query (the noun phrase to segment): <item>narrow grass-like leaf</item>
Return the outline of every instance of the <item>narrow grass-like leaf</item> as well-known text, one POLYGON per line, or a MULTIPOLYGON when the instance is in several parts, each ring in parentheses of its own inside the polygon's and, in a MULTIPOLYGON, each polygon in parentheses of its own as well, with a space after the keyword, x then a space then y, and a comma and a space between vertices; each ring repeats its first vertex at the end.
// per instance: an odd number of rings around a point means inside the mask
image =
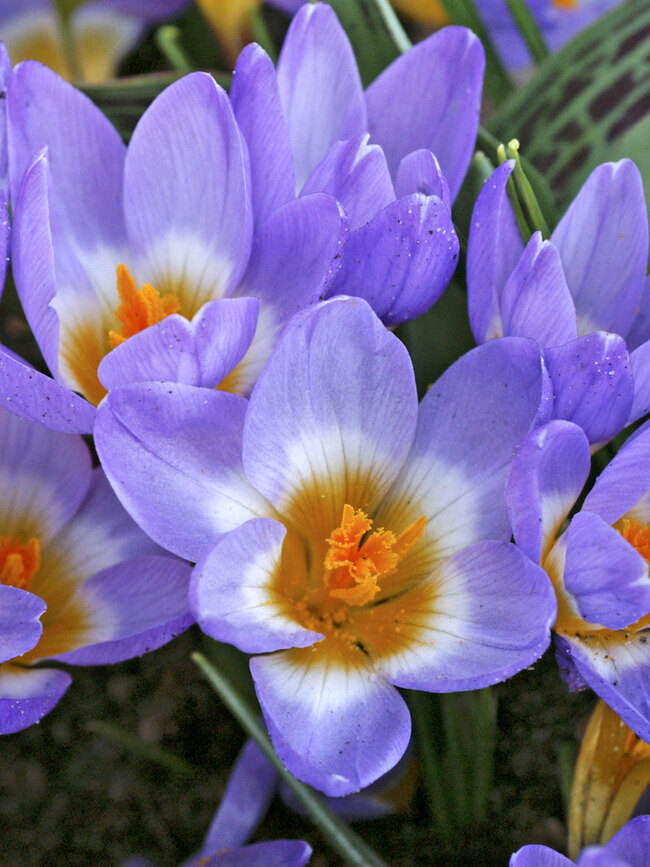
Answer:
POLYGON ((197 777, 201 771, 174 754, 158 746, 146 743, 142 739, 112 723, 100 720, 90 720, 84 727, 90 732, 104 737, 122 746, 129 752, 168 769, 176 774, 188 777, 197 777))
POLYGON ((156 45, 172 67, 175 70, 182 73, 188 73, 193 71, 193 66, 180 43, 180 32, 178 28, 172 25, 164 25, 156 30, 155 37, 156 45))
POLYGON ((401 54, 411 48, 411 42, 394 12, 388 0, 327 0, 336 13, 351 42, 356 58, 364 87, 368 86, 381 72, 401 54))
POLYGON ((348 864, 354 867, 387 867, 386 863, 354 832, 350 829, 327 808, 318 794, 295 778, 284 766, 275 752, 269 738, 255 714, 219 670, 200 653, 193 653, 191 657, 224 703, 245 731, 248 736, 253 738, 286 783, 290 787, 325 838, 344 860, 348 864))
POLYGON ((535 62, 540 64, 549 54, 549 49, 545 39, 537 23, 528 6, 524 0, 506 0, 507 4, 521 34, 535 62))
POLYGON ((647 197, 650 192, 650 164, 647 141, 650 130, 650 6, 646 0, 628 0, 615 8, 542 63, 531 81, 505 102, 490 125, 490 130, 503 141, 518 138, 527 157, 546 178, 561 210, 571 201, 594 167, 603 162, 627 156, 638 162, 642 171, 647 197))

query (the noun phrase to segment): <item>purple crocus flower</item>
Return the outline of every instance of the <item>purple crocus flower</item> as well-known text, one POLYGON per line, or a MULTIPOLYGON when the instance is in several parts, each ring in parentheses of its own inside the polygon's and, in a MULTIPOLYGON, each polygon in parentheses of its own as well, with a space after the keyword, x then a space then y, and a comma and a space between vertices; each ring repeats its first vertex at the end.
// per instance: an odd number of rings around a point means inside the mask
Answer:
MULTIPOLYGON (((526 0, 527 3, 551 50, 556 51, 574 36, 619 3, 622 0, 526 0)), ((516 69, 526 66, 533 61, 526 44, 505 0, 477 0, 477 8, 494 41, 504 63, 510 68, 516 69)))
POLYGON ((561 669, 571 688, 591 687, 641 739, 650 742, 650 578, 648 568, 650 553, 650 430, 630 438, 598 478, 564 533, 560 532, 590 473, 589 443, 581 429, 569 422, 553 421, 526 437, 514 460, 507 487, 507 502, 516 544, 547 571, 558 599, 558 616, 554 627, 561 669))
POLYGON ((461 358, 430 390, 418 409, 412 366, 404 345, 385 328, 362 299, 338 297, 293 318, 247 401, 232 395, 169 384, 137 384, 111 392, 98 410, 95 440, 103 465, 124 505, 151 536, 176 553, 197 561, 190 592, 191 608, 205 632, 255 655, 250 664, 257 693, 277 753, 295 775, 329 795, 342 796, 372 783, 396 764, 410 740, 410 715, 395 686, 445 692, 479 688, 503 680, 537 658, 545 650, 556 607, 547 577, 512 546, 503 497, 505 475, 516 446, 544 413, 547 383, 536 344, 517 338, 493 342, 461 358))
POLYGON ((81 437, 55 432, 0 410, 0 601, 0 733, 16 732, 32 724, 54 707, 72 681, 64 670, 31 666, 38 661, 55 660, 78 665, 118 662, 157 648, 188 627, 192 621, 187 609, 187 590, 190 566, 166 555, 132 522, 115 498, 100 468, 93 471, 89 451, 81 437))
POLYGON ((296 196, 321 191, 335 195, 347 212, 350 230, 339 268, 331 283, 329 294, 362 295, 389 326, 411 319, 428 309, 440 296, 454 271, 459 247, 449 212, 471 159, 478 127, 484 58, 481 42, 466 28, 448 27, 408 51, 385 70, 364 93, 353 50, 332 9, 325 4, 305 4, 292 21, 284 43, 276 71, 269 57, 257 44, 245 47, 236 66, 231 95, 235 113, 250 150, 254 214, 263 214, 296 196))
POLYGON ((167 88, 142 116, 127 150, 115 129, 88 99, 44 66, 27 60, 12 73, 7 92, 10 175, 14 216, 12 256, 15 280, 27 318, 55 382, 3 353, 0 362, 0 392, 8 409, 56 428, 74 432, 91 431, 95 405, 109 389, 124 381, 171 380, 247 392, 287 319, 297 310, 318 299, 339 246, 342 224, 337 200, 321 193, 290 201, 253 227, 248 151, 225 93, 208 74, 194 73, 167 88))
POLYGON ((525 846, 512 855, 509 863, 511 867, 573 867, 574 863, 579 867, 648 867, 650 863, 650 816, 644 815, 631 820, 603 846, 590 846, 583 850, 576 863, 544 845, 529 845, 525 846))
POLYGON ((650 409, 650 375, 647 371, 650 344, 640 345, 650 334, 639 314, 648 257, 648 220, 641 177, 633 161, 603 164, 593 171, 547 242, 536 231, 525 248, 505 188, 514 165, 511 160, 498 167, 481 191, 473 212, 468 249, 467 272, 470 325, 478 343, 505 335, 530 337, 542 348, 555 393, 554 417, 579 423, 593 445, 606 441, 650 409))
POLYGON ((149 24, 175 14, 188 4, 188 0, 97 0, 77 4, 71 13, 69 27, 77 62, 78 70, 71 66, 68 49, 66 45, 59 11, 55 0, 0 0, 0 34, 15 63, 28 59, 40 60, 66 78, 80 77, 87 81, 100 81, 114 75, 120 62, 138 42, 149 24))

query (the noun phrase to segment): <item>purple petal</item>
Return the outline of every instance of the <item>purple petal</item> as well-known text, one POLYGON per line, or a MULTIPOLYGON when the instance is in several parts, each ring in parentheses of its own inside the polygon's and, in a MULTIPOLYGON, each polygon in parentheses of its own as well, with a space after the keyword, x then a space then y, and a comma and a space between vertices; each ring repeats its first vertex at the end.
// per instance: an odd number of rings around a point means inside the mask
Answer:
POLYGON ((384 155, 379 145, 368 145, 369 134, 365 133, 354 136, 349 140, 336 143, 310 175, 302 189, 301 195, 317 192, 325 192, 335 197, 343 206, 349 220, 350 229, 354 230, 364 225, 381 210, 395 200, 395 193, 384 155))
POLYGON ((8 208, 6 203, 0 199, 0 298, 4 288, 8 263, 9 263, 9 249, 11 229, 11 225, 8 208))
POLYGON ((553 384, 554 394, 553 417, 571 421, 582 427, 591 443, 602 443, 614 436, 625 426, 631 411, 634 392, 634 385, 629 356, 623 339, 617 335, 603 332, 596 332, 579 338, 564 345, 546 349, 544 355, 546 365, 553 384))
POLYGON ((296 188, 299 191, 311 173, 337 141, 345 140, 367 129, 366 110, 361 82, 355 58, 348 39, 333 10, 325 4, 309 5, 305 4, 294 18, 290 26, 279 58, 277 74, 281 99, 288 125, 295 166, 296 188))
POLYGON ((249 479, 275 504, 289 501, 294 493, 318 481, 337 493, 321 503, 328 527, 337 527, 344 503, 376 503, 393 481, 411 445, 417 410, 417 401, 411 363, 403 344, 383 327, 364 301, 338 297, 292 319, 252 394, 244 436, 244 465, 249 479))
POLYGON ((286 530, 282 524, 272 519, 258 519, 250 521, 223 536, 216 545, 198 562, 193 574, 190 590, 190 608, 202 630, 219 641, 230 643, 247 653, 257 653, 289 648, 310 646, 324 637, 320 634, 302 627, 297 621, 286 614, 286 607, 273 589, 273 580, 280 567, 283 546, 286 530))
POLYGON ((629 512, 631 517, 639 517, 645 522, 650 521, 650 516, 642 513, 636 516, 634 512, 635 507, 641 507, 646 502, 650 488, 650 430, 646 430, 626 442, 595 482, 594 486, 586 498, 582 508, 598 515, 608 524, 613 524, 629 512))
POLYGON ((183 316, 173 315, 131 337, 104 357, 98 369, 98 374, 103 385, 110 390, 136 382, 157 381, 177 382, 204 388, 216 388, 241 360, 251 344, 256 327, 259 304, 254 298, 228 298, 209 302, 203 306, 190 323, 183 316))
POLYGON ((149 383, 129 386, 110 393, 99 408, 95 428, 96 447, 106 473, 126 509, 152 538, 169 550, 189 560, 196 560, 220 535, 252 518, 269 513, 269 506, 246 480, 241 465, 241 433, 247 402, 232 394, 170 383, 149 383))
POLYGON ((0 501, 0 523, 3 535, 24 537, 37 536, 43 547, 56 536, 76 512, 87 493, 91 480, 91 460, 88 448, 81 437, 53 431, 2 410, 0 414, 0 477, 2 481, 2 497, 0 501))
POLYGON ((614 632, 607 630, 586 630, 580 632, 580 637, 566 636, 573 660, 579 672, 587 683, 637 735, 647 742, 650 738, 650 646, 647 629, 635 634, 625 630, 614 632))
POLYGON ((415 318, 430 308, 440 296, 449 282, 457 264, 459 245, 448 208, 439 198, 414 194, 398 200, 385 208, 367 224, 351 234, 343 253, 342 265, 334 280, 330 294, 349 294, 364 298, 386 325, 391 327, 415 318))
POLYGON ((568 422, 554 421, 530 433, 518 448, 509 474, 506 491, 507 508, 515 540, 519 548, 536 563, 543 561, 588 478, 591 464, 589 445, 582 429, 568 422))
POLYGON ((218 298, 232 291, 244 272, 249 255, 252 233, 252 214, 249 170, 245 143, 237 125, 226 93, 206 73, 194 73, 169 86, 146 111, 133 134, 126 159, 124 187, 125 210, 129 237, 139 264, 139 281, 151 283, 160 292, 175 292, 181 300, 183 313, 191 317, 205 301, 218 298))
POLYGON ((553 233, 551 240, 559 250, 568 284, 576 306, 579 335, 599 330, 611 331, 625 336, 632 324, 644 284, 648 257, 648 221, 642 182, 638 169, 631 160, 625 159, 615 163, 605 163, 593 171, 553 233))
POLYGON ((650 581, 647 562, 636 549, 624 539, 620 533, 595 514, 583 510, 575 515, 567 532, 564 583, 567 590, 575 599, 580 615, 587 622, 601 624, 610 629, 620 629, 634 623, 650 610, 650 581))
POLYGON ((543 845, 526 845, 511 856, 509 863, 509 867, 574 867, 574 863, 566 857, 543 845))
POLYGON ((404 645, 397 654, 377 659, 376 668, 396 686, 442 692, 475 689, 503 681, 540 657, 550 642, 550 630, 557 613, 554 591, 546 573, 521 554, 514 545, 495 542, 482 542, 464 549, 443 563, 430 578, 431 590, 424 605, 422 588, 415 589, 418 604, 410 604, 408 591, 397 602, 389 601, 404 645))
POLYGON ((633 323, 626 337, 626 343, 629 350, 634 350, 650 339, 650 277, 646 277, 639 305, 635 313, 633 323))
POLYGON ((287 124, 283 113, 275 70, 273 63, 261 47, 255 44, 249 44, 241 51, 234 71, 230 97, 235 117, 247 144, 250 162, 253 208, 256 225, 280 206, 292 200, 295 194, 293 159, 287 124))
POLYGON ((288 650, 252 659, 250 665, 257 693, 276 752, 288 769, 298 778, 329 795, 338 797, 357 791, 380 777, 397 763, 406 749, 410 735, 410 717, 403 699, 387 681, 373 672, 361 651, 352 649, 344 654, 327 640, 310 648, 288 650))
MULTIPOLYGON (((429 390, 421 404, 416 439, 403 471, 390 494, 391 501, 405 500, 412 503, 416 515, 427 515, 426 535, 436 544, 437 558, 444 558, 481 539, 510 539, 511 530, 506 511, 504 492, 506 477, 516 448, 531 429, 546 420, 539 412, 545 396, 545 377, 538 347, 533 341, 517 338, 503 338, 472 350, 453 364, 429 390)), ((384 526, 392 526, 387 517, 384 526)))
POLYGON ((251 349, 236 370, 237 393, 248 395, 275 345, 284 326, 294 314, 319 300, 329 279, 333 262, 340 252, 344 229, 338 203, 327 194, 314 194, 293 201, 279 209, 265 221, 256 233, 247 271, 237 291, 237 295, 252 295, 260 299, 260 314, 251 349))
POLYGON ((239 754, 227 783, 221 802, 208 831, 202 850, 203 854, 242 846, 250 837, 268 809, 276 784, 278 773, 254 741, 248 740, 239 754))
POLYGON ((479 344, 503 334, 501 311, 501 298, 503 290, 510 275, 523 253, 524 245, 505 187, 514 167, 514 160, 508 160, 497 168, 481 189, 472 215, 467 254, 467 288, 470 325, 475 338, 479 344))
POLYGON ((540 232, 536 232, 531 238, 522 256, 507 281, 501 299, 501 305, 504 335, 527 337, 536 340, 540 347, 555 346, 577 339, 576 313, 571 295, 567 286, 558 252, 550 242, 542 241, 540 232))
POLYGON ((448 184, 436 157, 430 150, 420 149, 409 154, 401 160, 397 173, 395 185, 395 193, 398 198, 417 192, 429 196, 438 196, 451 211, 452 202, 448 184))
POLYGON ((43 628, 40 622, 40 617, 46 609, 46 605, 38 596, 16 587, 0 585, 0 663, 21 655, 34 647, 40 638, 43 628))
POLYGON ((470 31, 461 27, 447 27, 414 46, 390 65, 366 90, 370 137, 384 149, 391 173, 395 176, 401 159, 413 151, 423 148, 433 151, 449 184, 452 201, 456 197, 473 153, 478 126, 484 65, 484 51, 478 38, 470 31))
POLYGON ((65 672, 45 669, 27 669, 7 664, 0 667, 0 734, 8 734, 21 731, 36 723, 56 705, 71 683, 71 676, 65 672))
POLYGON ((24 419, 37 422, 47 428, 62 432, 79 434, 92 432, 96 411, 94 406, 65 386, 59 384, 48 376, 40 373, 4 348, 0 346, 0 400, 6 409, 24 419))
MULTIPOLYGON (((73 279, 84 266, 84 258, 100 250, 114 252, 116 266, 126 241, 122 207, 122 184, 125 147, 118 133, 91 100, 46 67, 27 60, 14 70, 7 89, 8 130, 11 195, 16 200, 22 177, 33 155, 46 147, 51 171, 50 221, 56 240, 57 279, 73 285, 73 279)), ((86 281, 95 279, 88 273, 86 281)))
POLYGON ((304 867, 310 859, 312 852, 311 847, 303 841, 289 840, 278 840, 258 843, 224 852, 220 852, 209 857, 203 856, 198 859, 189 862, 183 867, 240 867, 244 864, 248 867, 304 867))
POLYGON ((41 152, 29 165, 20 189, 14 195, 14 221, 12 233, 12 269, 17 290, 28 322, 50 371, 56 378, 59 368, 59 317, 52 302, 56 294, 56 281, 54 255, 50 223, 49 192, 50 182, 49 161, 41 152))
POLYGON ((634 398, 627 421, 626 426, 648 414, 650 410, 650 339, 636 348, 630 355, 630 359, 634 383, 634 398))
MULTIPOLYGON (((632 819, 606 844, 604 851, 608 857, 620 858, 625 864, 634 865, 634 867, 650 867, 650 816, 644 815, 632 819)), ((604 859, 600 867, 607 867, 604 859)))
POLYGON ((187 611, 187 591, 191 568, 188 564, 167 557, 151 556, 122 562, 97 574, 81 585, 72 599, 72 604, 79 604, 86 613, 86 628, 78 640, 78 648, 54 657, 69 664, 86 665, 113 663, 134 657, 158 648, 189 627, 193 622, 187 611))

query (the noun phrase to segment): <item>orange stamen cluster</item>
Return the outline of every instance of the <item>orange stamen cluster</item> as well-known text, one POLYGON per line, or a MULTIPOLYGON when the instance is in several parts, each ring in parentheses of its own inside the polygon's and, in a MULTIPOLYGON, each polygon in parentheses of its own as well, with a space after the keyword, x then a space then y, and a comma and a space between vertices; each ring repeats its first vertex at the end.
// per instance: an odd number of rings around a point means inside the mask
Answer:
POLYGON ((564 10, 571 10, 577 8, 579 5, 579 0, 552 0, 553 4, 558 8, 564 10))
POLYGON ((364 512, 346 504, 343 510, 342 521, 327 540, 329 547, 325 559, 325 584, 330 596, 342 600, 351 605, 364 605, 371 601, 380 590, 379 579, 391 574, 413 544, 419 540, 426 524, 426 517, 422 516, 407 528, 397 537, 393 532, 380 528, 370 533, 373 522, 364 512))
POLYGON ((0 536, 0 584, 12 586, 24 590, 29 590, 32 580, 40 565, 40 541, 36 538, 32 538, 25 544, 0 536))
POLYGON ((650 564, 650 524, 642 524, 638 519, 626 519, 622 520, 619 530, 621 534, 641 555, 650 564))
POLYGON ((180 309, 180 302, 174 294, 167 294, 161 297, 158 291, 152 286, 145 283, 139 291, 131 274, 124 265, 120 264, 117 268, 117 287, 121 302, 116 311, 116 318, 122 323, 120 331, 110 330, 109 339, 113 349, 129 338, 150 326, 156 324, 180 309))

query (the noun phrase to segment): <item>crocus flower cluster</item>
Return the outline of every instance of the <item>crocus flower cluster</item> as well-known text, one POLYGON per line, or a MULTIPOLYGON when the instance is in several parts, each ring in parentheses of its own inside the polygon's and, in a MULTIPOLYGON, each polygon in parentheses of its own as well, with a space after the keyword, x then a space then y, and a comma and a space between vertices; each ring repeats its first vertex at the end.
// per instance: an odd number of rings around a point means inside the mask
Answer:
POLYGON ((526 554, 544 566, 554 586, 558 602, 558 614, 555 626, 559 660, 568 681, 575 688, 587 684, 643 739, 650 742, 650 651, 647 643, 650 618, 650 580, 648 569, 650 430, 629 439, 599 477, 564 533, 559 534, 587 479, 590 465, 588 441, 581 429, 571 423, 554 421, 530 434, 521 445, 514 460, 507 487, 508 508, 517 544, 526 554))
POLYGON ((478 343, 505 335, 528 337, 539 343, 553 385, 554 397, 553 417, 568 420, 581 426, 592 444, 603 443, 648 412, 650 401, 648 324, 645 309, 647 302, 645 286, 648 251, 648 220, 642 180, 636 165, 629 160, 602 165, 594 170, 548 240, 544 241, 538 230, 525 247, 505 188, 515 163, 510 160, 498 167, 481 191, 474 209, 468 248, 467 277, 470 325, 478 343))
MULTIPOLYGON (((460 248, 450 213, 475 146, 484 60, 481 44, 465 27, 447 27, 403 54, 364 91, 351 44, 329 5, 309 4, 296 11, 276 65, 255 43, 240 52, 229 94, 204 72, 184 76, 162 92, 143 114, 127 147, 96 105, 53 71, 31 60, 15 66, 0 52, 6 106, 0 125, 0 196, 11 208, 0 213, 0 268, 10 253, 18 296, 51 378, 5 348, 0 348, 0 732, 14 732, 39 720, 63 695, 71 679, 57 664, 112 663, 158 648, 195 621, 206 635, 248 654, 255 691, 277 755, 293 774, 333 799, 355 794, 396 768, 409 746, 412 719, 400 688, 438 693, 478 689, 499 683, 538 660, 554 635, 561 671, 572 687, 590 686, 642 738, 650 740, 650 428, 636 431, 584 495, 594 450, 650 411, 650 293, 646 292, 649 230, 641 175, 630 159, 595 169, 547 241, 538 231, 524 243, 508 195, 513 162, 498 166, 474 206, 467 255, 469 318, 478 347, 457 359, 419 401, 407 346, 390 330, 431 308, 454 274, 460 248), (90 449, 79 434, 92 434, 99 465, 93 468, 90 449)), ((272 793, 277 774, 250 743, 235 770, 202 850, 188 864, 305 864, 312 850, 299 840, 245 846, 272 793)), ((631 863, 648 842, 648 816, 628 824, 601 852, 584 852, 578 864, 631 863)), ((541 847, 526 847, 512 857, 511 866, 571 863, 541 847)), ((343 807, 351 816, 384 813, 387 804, 367 793, 343 807)))
POLYGON ((329 6, 306 6, 291 25, 276 72, 261 48, 249 45, 238 62, 230 98, 207 74, 195 73, 166 89, 142 116, 127 150, 108 121, 91 102, 44 67, 28 61, 7 77, 7 116, 10 189, 15 215, 12 249, 15 281, 29 323, 56 383, 27 371, 20 361, 3 352, 0 393, 9 409, 58 429, 81 433, 92 429, 93 410, 108 390, 130 381, 174 381, 248 394, 289 316, 323 297, 341 292, 365 297, 388 326, 418 316, 440 296, 455 268, 459 247, 449 210, 469 160, 477 127, 483 60, 481 44, 464 28, 448 28, 397 60, 364 94, 350 44, 329 6), (465 73, 459 80, 454 73, 462 58, 465 73), (400 113, 387 117, 388 99, 400 113))
POLYGON ((248 404, 237 396, 166 383, 134 385, 111 392, 99 408, 94 437, 102 463, 123 503, 143 528, 166 548, 197 563, 190 593, 192 611, 205 632, 254 655, 250 671, 277 752, 294 774, 331 795, 345 795, 367 785, 393 767, 405 750, 410 736, 409 713, 395 686, 446 692, 480 687, 502 680, 536 659, 544 650, 556 611, 551 586, 539 569, 512 547, 502 488, 515 446, 546 410, 546 383, 539 352, 532 341, 513 339, 493 342, 460 360, 430 391, 418 411, 413 373, 407 353, 361 299, 335 298, 293 319, 259 379, 248 404))
POLYGON ((100 469, 92 469, 89 451, 81 437, 51 431, 1 410, 0 415, 0 603, 0 733, 16 732, 36 722, 56 704, 72 681, 67 671, 32 665, 49 659, 79 665, 117 662, 159 647, 192 624, 186 600, 190 566, 163 553, 130 519, 116 499, 100 469))

